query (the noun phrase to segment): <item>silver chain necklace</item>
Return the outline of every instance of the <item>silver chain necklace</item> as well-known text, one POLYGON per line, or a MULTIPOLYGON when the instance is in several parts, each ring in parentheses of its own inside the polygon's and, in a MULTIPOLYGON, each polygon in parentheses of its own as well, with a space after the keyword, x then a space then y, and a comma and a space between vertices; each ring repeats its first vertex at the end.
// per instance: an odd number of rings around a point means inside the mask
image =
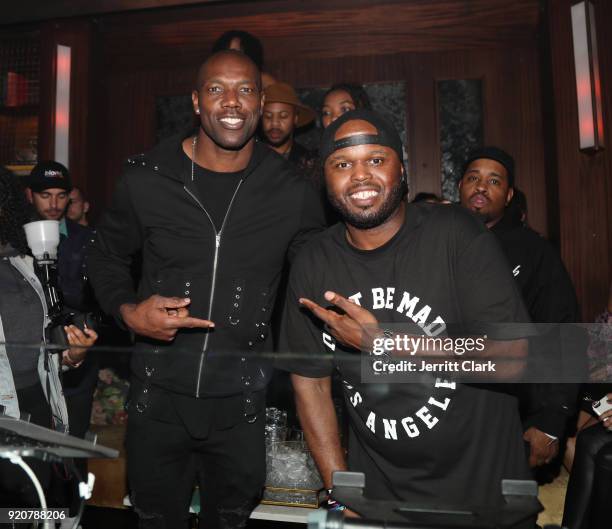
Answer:
POLYGON ((197 135, 193 137, 192 144, 192 149, 191 170, 191 179, 192 183, 194 181, 195 161, 195 150, 197 142, 197 135))

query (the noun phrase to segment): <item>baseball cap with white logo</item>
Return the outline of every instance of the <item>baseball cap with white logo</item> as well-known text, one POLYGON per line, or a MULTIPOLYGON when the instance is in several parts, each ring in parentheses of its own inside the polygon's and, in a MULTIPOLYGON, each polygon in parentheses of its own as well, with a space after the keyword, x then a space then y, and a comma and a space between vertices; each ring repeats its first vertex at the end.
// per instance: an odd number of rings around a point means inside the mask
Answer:
POLYGON ((31 171, 28 181, 28 187, 34 192, 41 192, 47 189, 57 188, 71 191, 72 187, 71 179, 67 168, 63 165, 54 161, 41 161, 31 171))

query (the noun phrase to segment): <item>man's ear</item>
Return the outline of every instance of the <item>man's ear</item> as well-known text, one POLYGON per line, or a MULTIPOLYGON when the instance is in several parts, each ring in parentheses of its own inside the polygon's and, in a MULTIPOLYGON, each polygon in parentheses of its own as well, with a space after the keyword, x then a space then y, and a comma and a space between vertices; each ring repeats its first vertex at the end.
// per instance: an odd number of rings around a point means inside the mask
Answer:
POLYGON ((26 188, 25 191, 26 198, 31 205, 33 202, 32 190, 30 188, 26 188))
POLYGON ((512 199, 514 194, 514 188, 512 187, 511 186, 508 190, 506 198, 505 205, 507 206, 512 199))
POLYGON ((192 92, 192 101, 193 109, 195 114, 200 114, 199 100, 199 96, 197 91, 195 90, 193 91, 192 92))
POLYGON ((86 200, 83 204, 83 211, 85 214, 88 213, 88 212, 90 208, 90 203, 87 201, 86 200))
POLYGON ((400 166, 401 177, 400 180, 401 183, 406 183, 407 179, 406 178, 406 173, 405 168, 403 163, 401 163, 400 166))
POLYGON ((260 118, 263 114, 265 102, 265 93, 262 88, 261 92, 260 109, 259 116, 260 114, 260 118))

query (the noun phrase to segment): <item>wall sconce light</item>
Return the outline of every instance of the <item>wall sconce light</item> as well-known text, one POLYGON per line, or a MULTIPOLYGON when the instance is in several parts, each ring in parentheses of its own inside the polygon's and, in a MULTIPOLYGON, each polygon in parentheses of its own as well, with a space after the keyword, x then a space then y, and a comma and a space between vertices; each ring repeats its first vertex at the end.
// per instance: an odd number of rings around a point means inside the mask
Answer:
POLYGON ((602 93, 597 48, 594 7, 592 3, 587 0, 574 4, 571 8, 573 43, 576 79, 576 87, 578 110, 580 150, 596 151, 603 148, 604 135, 603 130, 602 104, 601 97, 602 93))
POLYGON ((70 111, 70 87, 71 65, 71 48, 63 45, 57 45, 56 58, 56 91, 55 114, 55 136, 54 159, 69 168, 69 133, 70 111))

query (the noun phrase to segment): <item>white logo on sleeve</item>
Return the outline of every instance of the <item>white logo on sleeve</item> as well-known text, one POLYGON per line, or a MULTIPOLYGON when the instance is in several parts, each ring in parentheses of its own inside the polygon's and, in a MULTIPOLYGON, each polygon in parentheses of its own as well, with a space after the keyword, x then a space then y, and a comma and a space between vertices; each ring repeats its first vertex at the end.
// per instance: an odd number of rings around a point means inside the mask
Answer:
POLYGON ((517 265, 512 271, 514 277, 517 277, 520 273, 520 271, 521 265, 517 265))

